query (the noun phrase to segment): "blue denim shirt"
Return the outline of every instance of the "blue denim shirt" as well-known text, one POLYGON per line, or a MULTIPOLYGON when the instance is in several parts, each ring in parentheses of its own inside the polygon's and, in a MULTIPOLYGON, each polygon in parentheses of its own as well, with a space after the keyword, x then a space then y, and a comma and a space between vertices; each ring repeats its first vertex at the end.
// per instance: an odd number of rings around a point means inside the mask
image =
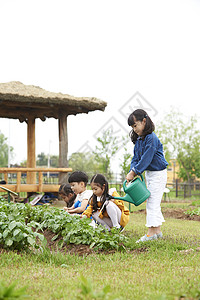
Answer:
POLYGON ((130 170, 133 170, 136 174, 140 174, 144 172, 145 170, 156 171, 164 170, 167 166, 168 164, 166 160, 165 159, 163 152, 163 147, 160 141, 154 132, 145 136, 144 140, 140 137, 139 136, 135 144, 134 150, 134 154, 133 158, 131 162, 130 170))

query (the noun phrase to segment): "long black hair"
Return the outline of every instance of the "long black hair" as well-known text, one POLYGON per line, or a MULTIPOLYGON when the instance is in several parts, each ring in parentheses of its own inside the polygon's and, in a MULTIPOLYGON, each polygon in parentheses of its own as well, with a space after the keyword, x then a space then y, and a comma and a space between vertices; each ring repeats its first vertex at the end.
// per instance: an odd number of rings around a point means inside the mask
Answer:
POLYGON ((72 197, 67 204, 67 207, 71 207, 73 205, 76 198, 76 195, 71 188, 72 187, 68 184, 62 184, 59 189, 58 194, 62 194, 66 196, 69 196, 67 195, 72 194, 72 197))
MULTIPOLYGON (((146 112, 142 109, 138 109, 129 115, 128 120, 128 125, 131 126, 135 124, 135 120, 138 121, 143 121, 143 119, 146 119, 146 122, 142 137, 142 139, 144 139, 146 135, 150 134, 155 130, 155 126, 151 119, 146 112)), ((132 142, 135 144, 138 137, 138 136, 134 131, 133 129, 132 129, 129 135, 130 135, 132 142)))
MULTIPOLYGON (((108 193, 109 188, 108 183, 104 175, 101 174, 97 174, 92 177, 90 184, 93 183, 100 187, 102 190, 104 187, 104 190, 100 200, 102 205, 103 205, 105 201, 111 199, 111 198, 108 193)), ((97 201, 97 196, 93 194, 88 203, 93 205, 93 212, 96 212, 98 208, 97 201)), ((104 207, 102 211, 102 213, 104 212, 106 207, 104 207)))

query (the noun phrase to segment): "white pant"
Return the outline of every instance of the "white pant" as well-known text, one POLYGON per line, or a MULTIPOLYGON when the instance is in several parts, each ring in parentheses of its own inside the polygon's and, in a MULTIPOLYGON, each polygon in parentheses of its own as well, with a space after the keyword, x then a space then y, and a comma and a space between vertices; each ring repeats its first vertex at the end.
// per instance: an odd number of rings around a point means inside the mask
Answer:
POLYGON ((102 225, 110 231, 111 228, 113 227, 120 228, 120 224, 121 216, 122 213, 118 206, 113 202, 111 201, 110 200, 106 206, 106 210, 109 217, 103 217, 103 219, 102 220, 99 216, 99 211, 94 212, 92 215, 93 218, 97 223, 102 225))
POLYGON ((165 222, 164 218, 161 211, 161 206, 160 206, 165 186, 166 186, 167 180, 167 169, 159 171, 146 171, 145 174, 146 181, 147 187, 151 194, 149 198, 147 200, 146 210, 147 214, 146 219, 146 226, 149 227, 156 227, 161 226, 163 222, 165 222))

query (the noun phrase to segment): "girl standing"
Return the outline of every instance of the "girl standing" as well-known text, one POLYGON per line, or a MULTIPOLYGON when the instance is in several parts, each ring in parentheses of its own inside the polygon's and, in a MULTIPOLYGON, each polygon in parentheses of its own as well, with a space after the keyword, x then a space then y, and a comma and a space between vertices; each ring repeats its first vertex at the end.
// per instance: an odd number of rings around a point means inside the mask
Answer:
POLYGON ((118 196, 117 192, 112 193, 110 197, 108 189, 108 183, 105 177, 101 174, 95 174, 91 180, 91 186, 93 194, 89 201, 89 207, 84 211, 83 215, 87 216, 88 218, 92 217, 97 223, 102 225, 110 231, 111 228, 114 227, 123 229, 129 220, 129 211, 124 205, 123 201, 114 199, 113 200, 111 196, 118 196))
POLYGON ((129 116, 128 121, 128 125, 132 127, 132 131, 130 132, 130 136, 132 141, 135 145, 134 150, 134 154, 133 158, 131 162, 130 170, 126 177, 127 181, 131 181, 137 175, 141 174, 145 171, 145 175, 147 187, 151 194, 147 201, 146 210, 147 214, 146 219, 146 225, 148 228, 148 232, 144 236, 140 238, 137 242, 142 242, 156 239, 162 237, 161 226, 165 221, 162 214, 160 206, 163 194, 167 181, 167 167, 168 163, 165 159, 163 152, 163 147, 160 141, 154 132, 155 128, 154 124, 148 115, 145 111, 141 109, 137 109, 129 116))

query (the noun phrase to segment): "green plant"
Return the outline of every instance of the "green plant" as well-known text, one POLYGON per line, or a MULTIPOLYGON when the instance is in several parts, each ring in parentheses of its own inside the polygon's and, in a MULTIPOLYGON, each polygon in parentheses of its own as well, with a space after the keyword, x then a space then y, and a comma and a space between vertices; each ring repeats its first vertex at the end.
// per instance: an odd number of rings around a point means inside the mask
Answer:
POLYGON ((188 210, 184 213, 191 216, 195 215, 200 216, 200 207, 196 208, 192 210, 188 210))
POLYGON ((53 240, 56 240, 58 236, 62 236, 65 243, 70 244, 83 244, 90 245, 91 248, 109 250, 109 249, 124 250, 128 238, 123 235, 119 234, 119 230, 113 229, 109 233, 104 227, 99 226, 94 230, 89 224, 92 220, 85 218, 82 219, 78 216, 73 216, 68 214, 63 210, 54 207, 50 208, 43 206, 32 207, 28 204, 17 204, 11 203, 9 204, 3 200, 0 203, 0 242, 4 247, 19 250, 24 249, 28 249, 31 247, 38 248, 39 246, 37 240, 44 242, 45 240, 43 235, 37 232, 38 229, 42 230, 47 229, 55 233, 53 240))
POLYGON ((200 200, 196 200, 192 202, 191 205, 194 206, 199 206, 200 208, 200 200))
POLYGON ((7 286, 7 285, 4 284, 6 283, 0 282, 0 300, 2 300, 23 299, 29 297, 29 296, 25 294, 26 288, 27 287, 23 287, 19 289, 16 289, 16 282, 13 283, 7 286))
POLYGON ((9 217, 0 221, 0 243, 7 247, 14 249, 20 250, 23 249, 27 249, 30 247, 38 248, 39 247, 36 239, 38 237, 41 241, 45 240, 43 235, 33 231, 30 225, 26 225, 25 223, 17 221, 11 221, 10 223, 9 217))
POLYGON ((33 248, 39 248, 37 238, 43 242, 44 240, 44 236, 36 231, 33 231, 32 227, 39 227, 39 223, 33 222, 26 224, 27 215, 30 211, 30 207, 28 205, 20 204, 8 203, 4 200, 0 200, 0 243, 3 247, 17 250, 33 248))
POLYGON ((81 290, 80 294, 77 297, 77 299, 88 300, 92 299, 96 300, 105 299, 111 299, 109 294, 110 290, 110 286, 108 285, 107 285, 98 292, 94 290, 92 283, 90 279, 86 278, 82 275, 80 277, 80 282, 81 282, 80 286, 81 290))

